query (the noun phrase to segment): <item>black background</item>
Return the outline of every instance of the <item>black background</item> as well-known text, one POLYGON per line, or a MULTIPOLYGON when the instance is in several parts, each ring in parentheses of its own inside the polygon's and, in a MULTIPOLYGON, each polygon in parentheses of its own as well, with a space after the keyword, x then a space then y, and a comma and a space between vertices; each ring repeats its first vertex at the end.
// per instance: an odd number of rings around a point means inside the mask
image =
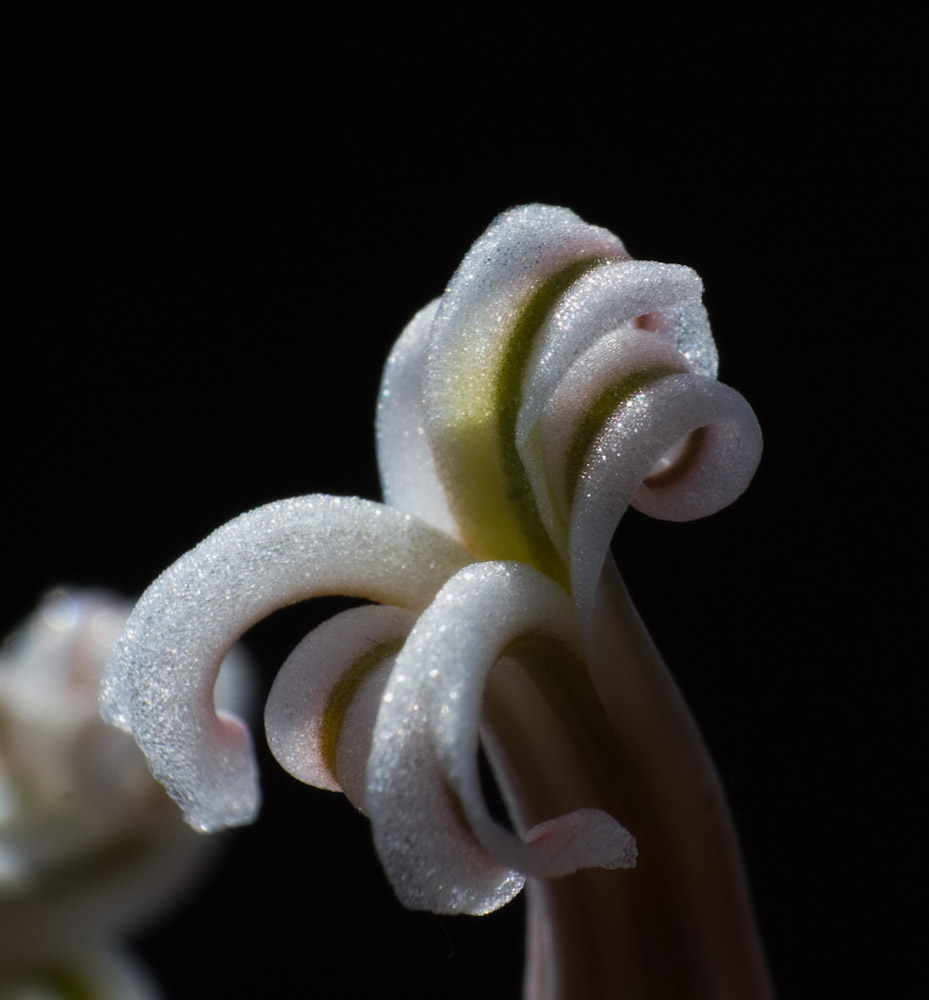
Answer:
MULTIPOLYGON (((925 321, 917 306, 915 255, 922 251, 914 23, 883 17, 795 23, 762 11, 751 26, 705 18, 527 23, 514 15, 444 14, 433 24, 400 12, 374 20, 357 10, 336 25, 137 23, 22 25, 11 75, 6 196, 12 251, 3 356, 3 632, 13 627, 52 584, 101 585, 131 596, 212 529, 247 508, 310 491, 378 497, 372 418, 380 370, 392 341, 415 310, 440 292, 470 244, 501 209, 532 200, 564 205, 619 234, 633 256, 690 264, 703 276, 722 377, 752 402, 766 435, 765 460, 750 490, 734 507, 705 522, 672 526, 629 515, 614 542, 620 569, 702 726, 731 796, 776 982, 783 996, 916 995, 923 937, 913 911, 923 874, 923 665, 916 662, 917 516, 924 490, 919 386, 925 321)), ((408 914, 395 901, 371 849, 367 824, 341 798, 297 785, 263 753, 265 807, 257 826, 228 835, 226 862, 192 904, 139 943, 168 996, 366 995, 398 983, 404 997, 519 995, 522 904, 483 920, 408 914)), ((250 634, 265 688, 292 644, 341 604, 323 600, 282 613, 250 634)))

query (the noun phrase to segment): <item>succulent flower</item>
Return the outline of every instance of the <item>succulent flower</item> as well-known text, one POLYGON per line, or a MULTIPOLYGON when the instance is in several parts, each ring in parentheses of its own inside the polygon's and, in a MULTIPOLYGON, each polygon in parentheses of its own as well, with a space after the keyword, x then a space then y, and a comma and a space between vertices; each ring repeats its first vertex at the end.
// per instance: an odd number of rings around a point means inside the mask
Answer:
POLYGON ((502 214, 471 249, 443 295, 414 317, 389 356, 378 402, 377 440, 385 503, 317 495, 271 503, 227 523, 167 570, 136 605, 101 686, 105 718, 134 734, 152 768, 196 828, 206 831, 252 821, 258 808, 256 770, 248 731, 241 721, 214 709, 213 687, 223 654, 244 631, 277 608, 320 594, 342 594, 378 602, 340 614, 309 634, 283 665, 266 704, 265 723, 270 747, 283 766, 303 781, 344 792, 371 820, 376 848, 398 897, 408 906, 450 913, 486 913, 507 902, 531 880, 527 997, 600 996, 625 987, 633 995, 690 996, 681 983, 711 985, 714 996, 766 996, 765 975, 721 792, 696 729, 625 593, 608 551, 613 531, 629 504, 658 517, 683 520, 713 513, 744 491, 760 458, 761 432, 746 400, 716 380, 716 355, 696 274, 687 267, 631 260, 618 238, 560 208, 530 205, 502 214), (494 818, 484 799, 479 772, 479 748, 486 752, 508 810, 509 825, 494 818))
MULTIPOLYGON (((152 776, 131 739, 101 721, 98 706, 100 675, 129 614, 129 605, 101 592, 58 590, 50 593, 27 623, 20 628, 0 654, 0 996, 93 996, 124 1000, 156 996, 147 978, 122 951, 122 940, 182 897, 215 850, 181 821, 177 809, 152 776)), ((224 672, 220 700, 242 712, 246 687, 242 654, 238 652, 224 672)))

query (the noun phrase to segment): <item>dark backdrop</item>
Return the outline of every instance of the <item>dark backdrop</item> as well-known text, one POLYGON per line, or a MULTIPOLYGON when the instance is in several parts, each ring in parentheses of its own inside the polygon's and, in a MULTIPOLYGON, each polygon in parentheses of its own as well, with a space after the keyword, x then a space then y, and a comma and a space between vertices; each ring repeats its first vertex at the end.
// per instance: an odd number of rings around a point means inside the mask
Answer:
MULTIPOLYGON (((170 23, 26 27, 13 72, 7 195, 13 251, 4 351, 4 595, 0 630, 10 629, 53 583, 104 585, 131 596, 212 529, 242 511, 281 497, 316 491, 378 497, 372 418, 380 370, 392 341, 415 310, 441 291, 464 252, 500 209, 534 200, 564 205, 621 235, 633 256, 691 264, 704 278, 723 378, 753 403, 766 435, 766 456, 749 494, 708 522, 668 526, 630 515, 615 540, 619 566, 705 731, 734 805, 775 977, 784 996, 915 995, 918 929, 910 909, 922 871, 919 723, 922 680, 915 659, 916 497, 920 492, 917 378, 922 312, 916 313, 917 167, 914 25, 882 19, 794 24, 763 13, 751 28, 705 20, 525 25, 516 17, 451 14, 435 25, 398 15, 323 25, 196 29, 170 23)), ((299 786, 263 754, 265 810, 255 827, 229 835, 227 862, 192 905, 140 944, 170 996, 363 995, 398 981, 405 997, 519 995, 521 904, 481 921, 406 914, 395 901, 372 852, 367 825, 340 797, 299 786)), ((292 645, 337 605, 320 602, 287 611, 250 634, 265 688, 292 645)))

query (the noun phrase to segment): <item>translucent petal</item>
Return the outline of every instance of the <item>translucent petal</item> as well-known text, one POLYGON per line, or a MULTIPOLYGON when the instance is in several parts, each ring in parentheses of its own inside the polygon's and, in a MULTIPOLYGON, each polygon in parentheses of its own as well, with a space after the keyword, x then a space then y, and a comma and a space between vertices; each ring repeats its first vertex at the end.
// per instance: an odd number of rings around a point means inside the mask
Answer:
POLYGON ((590 621, 597 582, 614 530, 630 502, 645 513, 671 520, 687 520, 712 514, 735 500, 748 485, 760 460, 763 438, 752 408, 738 392, 712 379, 694 375, 672 375, 646 386, 612 414, 583 461, 570 512, 571 589, 585 625, 590 621), (666 471, 658 473, 663 457, 679 449, 679 456, 666 471), (679 447, 689 439, 695 443, 693 449, 679 447), (699 439, 689 438, 697 430, 699 439))
POLYGON ((459 537, 459 528, 450 510, 444 488, 438 477, 425 427, 426 418, 423 391, 423 373, 428 337, 439 303, 438 298, 420 311, 406 327, 388 357, 379 391, 376 422, 377 454, 385 503, 416 515, 454 537, 459 537))
POLYGON ((256 767, 248 730, 237 717, 213 710, 213 688, 220 662, 233 642, 252 625, 282 606, 325 593, 358 596, 414 609, 425 607, 446 578, 470 560, 469 554, 445 534, 400 511, 363 500, 316 495, 276 502, 243 515, 220 528, 161 575, 139 600, 104 674, 101 697, 104 718, 133 733, 153 772, 183 808, 189 824, 204 831, 249 822, 259 807, 256 767))
POLYGON ((276 676, 265 707, 265 727, 270 748, 280 764, 295 777, 313 786, 344 792, 359 809, 364 809, 367 764, 375 722, 382 695, 397 653, 417 618, 412 612, 385 605, 371 605, 340 613, 309 633, 291 653, 276 676))
POLYGON ((619 823, 599 810, 583 809, 546 821, 522 838, 502 827, 489 815, 481 789, 477 757, 484 685, 489 672, 511 643, 529 637, 546 639, 576 654, 579 649, 573 608, 566 592, 542 573, 525 564, 490 562, 467 567, 450 580, 417 622, 395 664, 378 716, 368 773, 368 804, 378 851, 398 895, 406 905, 441 912, 484 913, 506 903, 522 884, 515 871, 543 878, 565 874, 582 867, 628 865, 635 856, 630 835, 619 823))
POLYGON ((525 367, 538 325, 561 293, 587 270, 626 255, 620 241, 605 230, 585 224, 568 210, 531 204, 502 214, 473 246, 452 279, 439 307, 429 340, 424 384, 428 431, 438 471, 467 545, 481 558, 511 558, 532 563, 557 576, 560 563, 533 508, 533 498, 516 452, 515 425, 525 367))

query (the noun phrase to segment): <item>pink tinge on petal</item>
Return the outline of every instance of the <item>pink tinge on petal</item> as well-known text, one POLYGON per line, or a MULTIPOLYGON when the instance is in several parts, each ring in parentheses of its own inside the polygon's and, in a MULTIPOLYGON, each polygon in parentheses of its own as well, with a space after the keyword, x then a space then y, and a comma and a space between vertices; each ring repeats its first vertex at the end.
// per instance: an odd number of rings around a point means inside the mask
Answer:
POLYGON ((567 209, 536 204, 517 207, 499 215, 473 245, 456 271, 442 299, 430 348, 430 361, 448 368, 448 353, 484 351, 492 348, 528 292, 548 276, 569 264, 584 258, 628 258, 620 238, 602 228, 587 224, 567 209))
POLYGON ((692 269, 679 265, 625 259, 606 264, 581 276, 560 298, 539 330, 526 371, 517 429, 518 443, 523 443, 565 376, 578 359, 603 337, 630 329, 655 334, 650 339, 682 355, 688 368, 702 374, 715 375, 716 353, 705 312, 701 304, 702 282, 692 269))
POLYGON ((538 824, 529 830, 524 839, 527 844, 532 844, 544 851, 551 875, 571 873, 585 866, 592 853, 600 857, 613 856, 612 860, 602 861, 599 866, 610 869, 634 867, 637 859, 637 848, 634 838, 622 827, 617 837, 617 822, 601 811, 594 809, 579 809, 567 815, 538 824))

